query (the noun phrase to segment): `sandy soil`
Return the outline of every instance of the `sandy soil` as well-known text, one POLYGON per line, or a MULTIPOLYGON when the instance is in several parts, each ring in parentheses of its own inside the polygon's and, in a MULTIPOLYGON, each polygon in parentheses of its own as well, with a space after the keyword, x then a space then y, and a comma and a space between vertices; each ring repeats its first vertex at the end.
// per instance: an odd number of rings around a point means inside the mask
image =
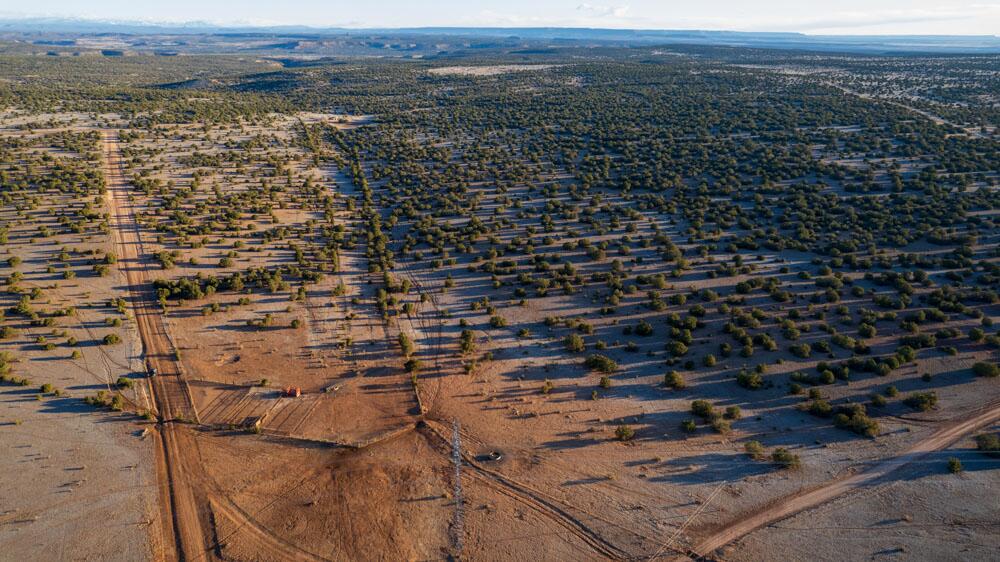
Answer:
POLYGON ((162 558, 183 560, 197 553, 207 551, 203 502, 204 498, 197 495, 191 484, 201 473, 199 466, 188 458, 187 453, 179 444, 185 429, 179 426, 179 422, 197 422, 197 416, 181 366, 176 359, 176 348, 164 323, 162 314, 156 309, 150 275, 151 267, 141 234, 136 225, 134 200, 129 197, 129 184, 125 179, 117 131, 102 131, 101 144, 104 161, 112 228, 116 245, 124 265, 129 295, 129 306, 136 321, 136 328, 142 339, 145 359, 150 373, 157 373, 147 380, 159 425, 155 430, 158 492, 163 550, 162 558))
POLYGON ((156 483, 151 437, 141 437, 147 426, 130 421, 123 415, 99 414, 76 398, 55 398, 37 401, 33 390, 22 390, 4 386, 0 390, 0 461, 0 494, 4 499, 0 515, 0 549, 4 560, 62 560, 71 559, 146 560, 155 558, 151 541, 157 528, 156 483))
MULTIPOLYGON (((359 451, 261 439, 250 436, 204 435, 198 437, 200 454, 219 492, 252 516, 256 523, 283 542, 325 559, 431 559, 440 557, 448 545, 447 525, 452 508, 448 497, 447 456, 434 452, 435 443, 416 432, 410 432, 394 439, 359 451), (242 469, 234 473, 230 467, 237 462, 242 469), (391 529, 392 541, 383 540, 391 529), (256 454, 264 447, 267 455, 256 454)), ((223 555, 237 560, 257 559, 243 539, 244 531, 220 529, 223 555)))
MULTIPOLYGON (((287 189, 273 192, 271 212, 245 213, 239 220, 257 230, 288 227, 288 234, 274 239, 227 233, 176 243, 154 230, 163 202, 114 181, 116 232, 141 222, 123 241, 128 278, 116 277, 118 296, 130 283, 142 331, 163 375, 155 379, 160 414, 197 424, 170 423, 143 440, 114 425, 122 455, 161 438, 160 488, 183 524, 181 550, 193 556, 239 560, 337 559, 433 559, 460 552, 467 559, 609 559, 675 556, 728 528, 730 540, 786 514, 766 510, 776 499, 841 479, 817 499, 836 504, 884 495, 887 504, 903 484, 848 476, 875 462, 945 444, 960 430, 959 415, 1000 397, 994 381, 972 378, 969 367, 989 355, 982 347, 956 341, 956 356, 928 349, 920 360, 885 377, 863 374, 819 388, 830 400, 862 399, 893 384, 904 394, 933 388, 941 399, 937 410, 915 414, 896 400, 877 413, 884 432, 877 440, 861 438, 794 408, 803 398, 787 394, 788 377, 795 371, 812 371, 819 361, 849 356, 845 349, 798 359, 786 350, 757 350, 774 385, 751 393, 731 380, 745 361, 733 353, 710 368, 687 366, 664 352, 664 314, 687 311, 681 303, 655 313, 643 307, 644 290, 623 294, 617 319, 599 314, 600 296, 596 289, 529 299, 523 307, 485 272, 470 272, 466 255, 438 269, 421 260, 400 260, 394 275, 414 286, 400 301, 414 305, 412 314, 378 315, 374 296, 380 277, 367 273, 363 243, 341 253, 339 270, 308 286, 306 298, 292 299, 296 287, 217 294, 194 302, 171 301, 164 319, 147 289, 152 275, 170 278, 295 263, 289 236, 311 251, 318 242, 316 196, 296 187, 309 176, 337 201, 333 222, 353 231, 358 215, 345 201, 359 194, 343 173, 314 166, 294 140, 297 120, 208 133, 182 127, 128 143, 130 149, 156 152, 133 163, 183 187, 193 182, 183 158, 236 152, 237 143, 250 143, 253 162, 203 177, 194 201, 208 202, 213 188, 238 194, 277 174, 264 163, 269 154, 292 159, 287 189), (585 321, 588 352, 599 349, 619 363, 607 389, 562 342, 574 328, 543 323, 549 315, 585 321), (743 409, 729 433, 715 433, 703 423, 690 435, 679 430, 695 397, 743 409), (782 471, 742 454, 744 440, 791 448, 804 462, 799 471, 782 471), (397 336, 411 335, 424 366, 413 381, 404 369, 397 336), (647 338, 626 334, 624 318, 652 320, 658 333, 647 338), (461 480, 455 482, 451 421, 460 420, 461 480), (174 268, 159 270, 151 256, 164 248, 182 253, 174 268), (459 331, 466 325, 476 334, 477 350, 463 356, 457 346, 459 331), (487 295, 508 327, 493 327, 486 309, 469 306, 487 295), (664 389, 663 373, 682 370, 689 389, 664 389), (627 423, 637 434, 628 444, 615 439, 615 429, 627 423), (753 513, 762 515, 745 528, 726 526, 753 513), (281 396, 286 386, 298 386, 303 397, 281 396), (250 326, 269 312, 272 326, 250 326), (232 266, 214 266, 233 251, 232 266), (457 281, 445 291, 447 274, 457 281)), ((684 295, 762 275, 777 277, 796 297, 780 305, 759 294, 746 299, 768 316, 801 310, 804 342, 824 339, 820 324, 853 314, 869 300, 844 297, 847 314, 805 300, 815 285, 794 275, 810 267, 806 254, 743 253, 753 272, 712 278, 716 264, 696 259, 663 290, 665 296, 684 295)), ((544 208, 545 200, 522 185, 505 193, 525 203, 515 212, 492 195, 478 210, 485 217, 498 212, 512 224, 498 238, 507 243, 544 208)), ((29 425, 31 408, 57 407, 61 399, 34 400, 31 393, 5 386, 2 419, 25 419, 24 423, 0 426, 0 445, 29 425)), ((650 213, 590 239, 614 243, 627 226, 633 236, 652 236, 654 224, 679 241, 688 225, 650 213)), ((724 316, 713 302, 690 348, 691 359, 717 351, 724 316)), ((630 278, 663 270, 651 249, 638 249, 622 264, 630 278)), ((96 345, 81 357, 112 369, 96 377, 106 385, 133 356, 104 356, 96 345)), ((46 356, 28 338, 17 342, 23 365, 77 364, 46 356)), ((876 354, 895 346, 894 327, 887 322, 869 342, 876 354)), ((37 269, 50 257, 25 258, 27 283, 54 282, 37 269)), ((580 248, 562 254, 585 275, 595 268, 580 248)), ((767 551, 755 538, 777 532, 772 525, 744 539, 749 557, 767 551)), ((107 474, 128 463, 115 453, 92 459, 107 474)), ((119 329, 132 344, 113 348, 117 354, 137 349, 132 320, 119 329)), ((56 252, 59 247, 27 243, 27 232, 19 235, 26 252, 56 252)), ((19 438, 8 441, 18 463, 43 462, 21 452, 19 438)), ((628 208, 630 201, 608 192, 604 204, 628 208)), ((560 239, 537 243, 544 253, 560 251, 560 239)), ((18 548, 29 548, 33 534, 13 533, 18 548)), ((62 479, 71 462, 47 450, 58 465, 62 479)), ((0 515, 14 527, 26 524, 14 513, 0 515)), ((155 496, 149 471, 143 479, 148 499, 155 496)), ((149 529, 150 535, 169 542, 173 533, 149 529)), ((960 531, 924 529, 936 539, 960 531)), ((958 479, 988 478, 973 469, 958 479)), ((52 295, 77 287, 62 281, 52 295)), ((965 330, 975 321, 963 318, 953 323, 965 330)), ((858 551, 888 546, 859 542, 858 551)), ((307 122, 322 122, 322 115, 305 115, 307 122)), ((788 514, 820 502, 803 502, 788 514)), ((137 390, 132 400, 151 402, 137 390)))
MULTIPOLYGON (((729 543, 768 523, 781 520, 796 512, 827 503, 836 498, 856 490, 891 482, 909 465, 929 462, 929 458, 955 441, 983 427, 990 427, 1000 416, 1000 402, 994 402, 944 425, 932 434, 921 440, 899 455, 875 462, 860 472, 776 502, 765 509, 727 525, 720 530, 699 541, 693 551, 700 554, 709 554, 721 546, 729 543)), ((989 459, 977 459, 978 464, 989 459)))
MULTIPOLYGON (((37 212, 41 218, 17 224, 12 207, 4 207, 2 219, 12 227, 10 241, 2 248, 3 260, 15 255, 23 261, 17 269, 23 274, 22 289, 41 288, 45 298, 34 304, 40 311, 75 306, 75 314, 58 318, 54 327, 33 326, 14 317, 6 322, 18 330, 15 336, 0 342, 0 349, 17 357, 13 374, 30 379, 30 386, 0 385, 0 536, 0 558, 15 560, 44 559, 85 559, 138 560, 155 558, 160 549, 153 439, 143 435, 149 425, 129 414, 112 414, 84 404, 82 398, 110 389, 119 377, 133 377, 142 372, 141 349, 133 321, 125 317, 121 326, 110 325, 105 320, 121 316, 107 302, 123 294, 124 276, 116 266, 103 278, 91 272, 86 256, 95 250, 100 256, 114 248, 110 237, 93 229, 71 234, 60 229, 48 210, 83 205, 81 200, 57 194, 46 194, 37 212), (73 279, 51 273, 46 267, 63 248, 77 249, 65 266, 77 273, 73 279), (41 224, 49 224, 56 233, 45 241, 32 242, 33 233, 41 224), (99 340, 111 332, 123 341, 117 345, 99 345, 99 340), (51 384, 61 395, 41 394, 41 384, 51 384), (40 336, 57 345, 52 350, 37 343, 40 336)), ((123 394, 131 408, 150 408, 149 395, 139 383, 123 394)), ((52 122, 60 129, 81 116, 62 116, 52 122)), ((5 293, 2 298, 4 309, 16 303, 16 295, 5 293)), ((47 134, 58 129, 36 129, 35 134, 47 134)), ((0 134, 24 135, 4 129, 0 134)))
POLYGON ((984 491, 997 489, 998 481, 997 461, 974 451, 972 439, 964 439, 952 448, 932 454, 879 486, 872 486, 759 530, 723 550, 722 557, 727 560, 746 561, 769 559, 779 554, 786 560, 886 560, 919 559, 950 561, 993 559, 1000 546, 1000 536, 996 533, 997 515, 996 505, 982 499, 984 491), (966 470, 957 475, 947 472, 947 458, 959 458, 966 470))
MULTIPOLYGON (((181 354, 183 380, 189 381, 198 421, 220 433, 207 433, 172 424, 165 427, 166 455, 175 474, 170 480, 175 488, 182 480, 188 491, 182 493, 195 501, 179 511, 177 490, 171 495, 177 520, 201 526, 206 547, 198 548, 193 541, 183 541, 183 553, 235 559, 341 558, 331 548, 325 518, 314 519, 300 512, 320 501, 286 504, 291 492, 316 475, 331 452, 361 459, 374 455, 381 445, 403 441, 407 427, 412 433, 417 409, 413 392, 401 369, 385 365, 393 353, 391 334, 371 316, 371 307, 340 302, 328 307, 333 282, 342 280, 351 288, 340 300, 372 297, 372 291, 359 276, 333 276, 310 290, 310 298, 291 307, 286 299, 253 292, 253 306, 242 310, 225 301, 216 314, 196 314, 182 305, 170 311, 167 331, 152 327, 142 335, 170 333, 181 354), (247 329, 246 320, 269 312, 283 325, 292 317, 303 320, 303 328, 247 329), (356 310, 358 314, 343 333, 333 311, 356 310), (254 470, 262 471, 261 487, 244 490, 239 488, 254 470), (281 397, 279 390, 288 385, 299 386, 306 393, 301 399, 281 397), (359 342, 348 353, 336 352, 343 337, 359 342), (306 478, 288 489, 279 485, 287 477, 306 478), (245 470, 243 478, 233 473, 232 467, 238 463, 245 470), (238 446, 245 450, 237 457, 225 457, 238 446), (288 451, 315 452, 302 458, 288 451), (316 349, 302 349, 303 337, 316 349), (246 458, 260 458, 260 465, 248 464, 246 458), (245 433, 258 426, 261 437, 245 433), (269 386, 254 385, 267 377, 269 386), (297 534, 288 527, 296 519, 297 534), (306 469, 288 471, 289 464, 306 469)), ((359 505, 352 528, 401 528, 405 525, 395 509, 385 514, 371 507, 410 495, 411 472, 351 466, 316 493, 324 506, 342 506, 324 496, 347 497, 359 505), (357 494, 352 472, 374 470, 372 488, 385 494, 369 497, 357 494)), ((448 547, 447 540, 427 542, 428 532, 415 535, 414 544, 396 543, 403 558, 427 558, 448 547)), ((371 550, 370 541, 381 541, 383 534, 344 532, 332 543, 353 553, 371 550)), ((146 259, 159 245, 155 235, 139 230, 146 259)), ((292 209, 282 213, 282 222, 304 220, 309 214, 292 209)), ((173 368, 163 365, 153 382, 172 379, 173 368)), ((405 456, 419 467, 429 462, 419 454, 405 456)), ((134 280, 141 299, 148 278, 134 280)), ((170 275, 190 274, 193 264, 180 267, 170 275)), ((430 517, 427 524, 438 524, 447 518, 430 517)), ((346 255, 345 262, 350 266, 355 258, 346 255)), ((126 209, 133 206, 119 198, 126 209)))

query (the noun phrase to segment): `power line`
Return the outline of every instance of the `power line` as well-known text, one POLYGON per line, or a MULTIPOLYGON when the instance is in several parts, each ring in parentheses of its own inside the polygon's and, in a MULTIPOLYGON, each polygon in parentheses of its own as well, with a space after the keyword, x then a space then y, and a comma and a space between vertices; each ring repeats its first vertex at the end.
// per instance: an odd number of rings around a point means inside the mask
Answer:
POLYGON ((677 528, 675 532, 652 556, 648 558, 648 562, 654 560, 661 555, 666 548, 673 548, 672 545, 689 524, 700 514, 723 488, 729 482, 724 480, 715 489, 699 506, 683 524, 677 528))

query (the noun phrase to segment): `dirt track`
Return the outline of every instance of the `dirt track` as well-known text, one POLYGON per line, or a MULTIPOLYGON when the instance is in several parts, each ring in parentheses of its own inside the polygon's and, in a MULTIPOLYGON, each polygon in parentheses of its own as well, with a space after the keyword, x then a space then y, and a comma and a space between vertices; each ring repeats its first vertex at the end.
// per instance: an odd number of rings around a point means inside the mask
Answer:
POLYGON ((780 499, 762 510, 747 515, 725 526, 699 542, 692 548, 692 554, 698 557, 709 556, 716 550, 755 530, 810 508, 820 505, 848 492, 867 485, 874 485, 894 471, 923 457, 932 452, 944 449, 964 436, 1000 419, 1000 402, 992 402, 958 421, 953 421, 899 455, 884 460, 859 473, 834 480, 815 488, 780 499))
POLYGON ((223 550, 238 543, 239 552, 261 560, 321 560, 326 559, 291 543, 258 522, 253 514, 247 512, 211 477, 202 458, 201 439, 195 427, 203 427, 189 387, 152 284, 159 268, 143 245, 136 210, 124 170, 117 131, 101 131, 112 228, 120 265, 129 285, 129 304, 136 320, 148 367, 156 369, 157 375, 149 379, 155 406, 159 419, 157 456, 162 536, 153 540, 160 545, 154 556, 159 560, 216 560, 224 557, 223 550))
POLYGON ((940 116, 893 99, 875 96, 859 92, 853 90, 833 82, 823 82, 823 84, 839 90, 846 94, 867 100, 873 100, 889 104, 908 111, 915 113, 924 117, 937 125, 948 126, 964 131, 966 135, 981 139, 986 137, 978 130, 974 128, 967 128, 959 125, 940 116))
MULTIPOLYGON (((129 199, 129 186, 123 173, 117 132, 103 132, 103 141, 113 229, 121 265, 129 283, 130 299, 149 363, 160 375, 151 379, 155 404, 162 421, 158 456, 164 539, 161 558, 184 560, 213 558, 220 537, 213 539, 220 518, 241 531, 240 539, 260 548, 257 555, 268 554, 277 558, 308 558, 314 555, 279 540, 267 529, 254 523, 253 517, 228 500, 222 490, 205 489, 206 477, 193 447, 194 435, 183 422, 199 420, 152 288, 156 267, 143 249, 133 203, 129 199)), ((809 490, 779 500, 760 511, 746 515, 697 543, 691 551, 696 556, 705 556, 756 529, 828 501, 862 486, 873 484, 895 470, 929 453, 946 447, 962 436, 1000 417, 1000 404, 992 404, 969 417, 949 424, 900 455, 880 462, 861 473, 851 474, 809 490)), ((495 492, 535 511, 600 556, 611 558, 628 558, 627 551, 610 542, 561 506, 519 483, 476 466, 469 474, 495 492)), ((411 325, 412 330, 421 330, 427 338, 436 333, 433 357, 436 371, 441 353, 440 326, 417 317, 418 326, 411 325)), ((432 409, 438 392, 434 389, 430 402, 432 409)), ((387 345, 391 346, 394 340, 386 334, 387 345)), ((419 287, 418 280, 404 272, 419 287)))
MULTIPOLYGON (((495 491, 512 499, 522 505, 535 511, 561 527, 595 553, 609 560, 623 560, 629 558, 629 554, 583 523, 580 519, 569 512, 566 505, 560 506, 558 502, 536 490, 529 487, 522 483, 514 481, 499 472, 485 468, 475 460, 474 456, 463 452, 464 465, 470 470, 466 473, 468 477, 483 483, 495 491)), ((427 420, 427 428, 446 445, 450 444, 445 428, 439 421, 427 420)))
POLYGON ((163 535, 160 556, 168 560, 190 560, 200 557, 206 550, 200 513, 207 513, 199 508, 187 472, 192 465, 182 457, 183 449, 177 445, 182 430, 175 421, 197 421, 197 416, 160 311, 157 306, 151 285, 150 264, 144 251, 134 214, 133 203, 129 201, 128 185, 123 172, 117 131, 102 131, 102 146, 105 159, 105 170, 111 213, 110 220, 121 264, 129 284, 130 304, 141 337, 148 366, 160 373, 151 379, 152 394, 161 423, 158 433, 160 446, 157 451, 158 477, 160 484, 161 516, 163 535))

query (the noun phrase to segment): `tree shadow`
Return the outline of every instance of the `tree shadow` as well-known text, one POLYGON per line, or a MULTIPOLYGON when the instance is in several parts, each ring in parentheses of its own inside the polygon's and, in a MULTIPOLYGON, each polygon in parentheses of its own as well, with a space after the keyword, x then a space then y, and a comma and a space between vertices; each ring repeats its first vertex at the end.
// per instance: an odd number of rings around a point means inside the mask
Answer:
POLYGON ((653 482, 665 482, 688 485, 740 480, 749 477, 769 473, 775 470, 774 466, 766 462, 754 461, 743 455, 738 454, 707 453, 699 455, 682 457, 665 461, 662 466, 672 472, 647 478, 653 482))

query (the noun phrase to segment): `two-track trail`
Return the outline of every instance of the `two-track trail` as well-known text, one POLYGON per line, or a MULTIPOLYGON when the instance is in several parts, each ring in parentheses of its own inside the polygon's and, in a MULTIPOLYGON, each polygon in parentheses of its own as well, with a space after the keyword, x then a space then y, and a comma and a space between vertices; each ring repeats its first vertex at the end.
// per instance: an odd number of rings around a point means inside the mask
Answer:
MULTIPOLYGON (((486 468, 471 455, 465 451, 461 451, 463 466, 468 469, 465 473, 466 477, 490 487, 493 491, 501 494, 532 510, 563 528, 568 535, 572 536, 597 555, 608 560, 625 560, 631 558, 629 554, 586 524, 580 517, 571 512, 582 511, 589 519, 599 519, 592 514, 567 504, 523 483, 515 480, 497 471, 486 468)), ((446 426, 438 420, 425 419, 425 425, 429 433, 446 445, 451 443, 446 426)))
POLYGON ((842 495, 866 486, 876 485, 893 472, 934 452, 945 449, 967 435, 1000 420, 1000 401, 994 401, 956 420, 951 421, 924 439, 916 443, 901 454, 878 461, 865 470, 777 500, 758 511, 747 514, 704 537, 692 549, 691 553, 695 558, 710 556, 716 550, 758 529, 806 510, 826 503, 842 495))
POLYGON ((135 214, 135 201, 130 199, 128 184, 124 174, 118 131, 104 130, 101 136, 111 224, 120 264, 128 284, 130 308, 134 315, 148 367, 158 374, 150 379, 153 399, 161 423, 158 438, 157 463, 163 536, 161 558, 169 560, 193 560, 202 557, 207 551, 204 528, 207 524, 199 514, 208 514, 208 506, 203 506, 190 485, 197 477, 189 472, 198 469, 197 463, 185 458, 189 448, 178 445, 184 438, 184 429, 176 422, 197 421, 197 415, 153 288, 152 265, 149 256, 144 250, 135 214))

